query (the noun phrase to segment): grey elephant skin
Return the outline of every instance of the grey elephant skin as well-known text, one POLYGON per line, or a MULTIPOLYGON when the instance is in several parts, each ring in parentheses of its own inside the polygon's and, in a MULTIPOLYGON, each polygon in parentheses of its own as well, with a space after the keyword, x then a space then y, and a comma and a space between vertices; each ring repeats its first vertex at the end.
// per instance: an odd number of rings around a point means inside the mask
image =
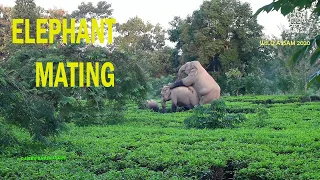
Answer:
POLYGON ((199 97, 197 93, 193 87, 192 86, 188 87, 185 87, 183 86, 172 89, 171 90, 169 86, 164 86, 161 91, 162 105, 162 112, 165 113, 166 111, 166 102, 171 100, 172 102, 172 112, 176 112, 178 106, 179 107, 183 107, 186 109, 184 110, 192 109, 194 106, 199 105, 199 97))
POLYGON ((159 111, 159 107, 157 102, 153 100, 147 100, 146 103, 146 105, 148 109, 152 109, 153 111, 158 112, 159 111))
POLYGON ((200 100, 200 105, 204 104, 208 104, 215 100, 220 98, 220 95, 221 91, 220 87, 212 77, 202 66, 199 61, 192 61, 186 63, 182 66, 180 68, 177 75, 177 80, 176 82, 169 85, 171 89, 178 87, 185 86, 192 86, 196 91, 199 96, 200 100), (184 73, 188 76, 184 78, 182 78, 182 77, 182 72, 186 72, 184 73))

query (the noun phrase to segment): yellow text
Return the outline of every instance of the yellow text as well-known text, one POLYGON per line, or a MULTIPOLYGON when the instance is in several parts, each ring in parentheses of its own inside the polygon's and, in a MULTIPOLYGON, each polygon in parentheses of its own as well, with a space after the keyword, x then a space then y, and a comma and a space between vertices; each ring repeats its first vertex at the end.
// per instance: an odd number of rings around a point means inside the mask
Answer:
POLYGON ((60 19, 36 19, 36 39, 30 37, 30 23, 29 19, 12 19, 12 43, 17 44, 22 44, 26 43, 31 44, 45 44, 50 43, 50 44, 54 43, 54 36, 60 34, 62 30, 62 37, 63 43, 67 43, 69 34, 71 38, 71 44, 80 43, 83 38, 87 44, 91 43, 93 44, 96 40, 96 35, 97 35, 99 42, 103 44, 105 39, 105 24, 109 25, 108 26, 108 44, 112 44, 113 39, 112 34, 112 25, 116 23, 116 20, 113 18, 108 18, 100 19, 100 27, 99 27, 97 19, 91 19, 91 32, 89 35, 87 21, 86 18, 80 19, 78 32, 76 38, 76 26, 75 28, 76 20, 72 18, 69 22, 69 26, 67 19, 62 19, 62 25, 60 19), (18 24, 25 24, 24 28, 25 38, 23 39, 19 39, 16 34, 23 34, 22 29, 18 28, 18 24), (46 34, 48 29, 43 28, 42 24, 49 24, 48 32, 49 34, 48 39, 42 38, 41 34, 46 34))
POLYGON ((90 62, 85 63, 83 62, 67 62, 65 68, 65 63, 59 61, 56 72, 54 74, 54 69, 53 62, 46 62, 44 67, 42 62, 36 62, 36 87, 59 87, 59 83, 63 85, 63 87, 76 87, 76 80, 78 82, 77 86, 82 87, 86 84, 86 87, 91 87, 91 79, 94 87, 99 87, 100 81, 104 87, 114 87, 114 73, 113 75, 114 67, 111 62, 106 62, 100 67, 99 62, 92 63, 90 62), (66 74, 66 66, 70 71, 66 74), (70 76, 68 78, 67 74, 70 76), (83 80, 86 79, 86 82, 83 80), (106 70, 109 69, 109 71, 106 70))

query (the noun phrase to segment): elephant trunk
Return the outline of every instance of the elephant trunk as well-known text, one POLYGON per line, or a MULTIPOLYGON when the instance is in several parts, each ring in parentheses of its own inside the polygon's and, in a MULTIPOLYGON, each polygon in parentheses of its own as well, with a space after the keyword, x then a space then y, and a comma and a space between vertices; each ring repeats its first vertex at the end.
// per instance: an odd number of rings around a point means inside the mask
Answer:
POLYGON ((166 101, 162 96, 162 112, 165 113, 166 113, 166 101))
POLYGON ((182 79, 181 73, 185 70, 186 66, 184 65, 182 65, 179 69, 177 75, 177 80, 175 81, 177 81, 181 79, 182 79))

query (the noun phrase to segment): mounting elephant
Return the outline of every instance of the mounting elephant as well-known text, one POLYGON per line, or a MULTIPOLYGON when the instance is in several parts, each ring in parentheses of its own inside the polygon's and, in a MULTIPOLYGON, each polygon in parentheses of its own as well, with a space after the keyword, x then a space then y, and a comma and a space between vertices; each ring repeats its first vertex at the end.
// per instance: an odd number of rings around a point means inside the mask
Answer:
POLYGON ((148 109, 152 109, 153 111, 158 112, 159 111, 159 107, 157 102, 153 100, 147 100, 146 103, 146 105, 148 109))
POLYGON ((199 96, 200 100, 200 105, 204 104, 208 104, 217 99, 220 98, 220 94, 221 90, 220 87, 212 77, 202 66, 199 61, 192 61, 186 63, 182 66, 180 68, 177 75, 177 81, 174 83, 169 84, 170 89, 173 89, 177 87, 184 86, 192 86, 195 90, 199 96), (184 78, 181 78, 182 72, 186 72, 184 73, 188 76, 184 78))
POLYGON ((166 101, 172 101, 172 112, 176 112, 177 107, 184 107, 185 110, 191 109, 195 106, 199 104, 199 98, 197 93, 193 87, 192 86, 188 87, 179 87, 172 89, 171 90, 169 86, 164 86, 161 91, 162 103, 162 110, 164 114, 166 111, 166 101))

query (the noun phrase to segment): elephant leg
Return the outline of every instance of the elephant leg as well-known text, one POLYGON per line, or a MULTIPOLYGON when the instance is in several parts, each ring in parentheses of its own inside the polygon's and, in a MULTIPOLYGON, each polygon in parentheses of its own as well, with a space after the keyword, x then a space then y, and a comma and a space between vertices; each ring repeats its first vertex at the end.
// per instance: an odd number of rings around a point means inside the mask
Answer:
POLYGON ((203 96, 200 100, 199 106, 200 105, 202 105, 210 103, 210 102, 214 100, 208 99, 203 96))
POLYGON ((203 95, 200 100, 199 105, 203 105, 205 101, 204 100, 203 95))
POLYGON ((202 96, 200 99, 200 105, 207 104, 209 104, 215 100, 219 98, 219 94, 218 96, 215 92, 209 92, 211 93, 204 95, 206 96, 202 96))
POLYGON ((173 104, 172 105, 172 112, 176 112, 177 110, 177 105, 173 104))
POLYGON ((166 100, 162 99, 162 113, 166 113, 166 100))
POLYGON ((188 105, 190 106, 184 106, 184 110, 187 111, 193 108, 191 107, 193 106, 188 105))

